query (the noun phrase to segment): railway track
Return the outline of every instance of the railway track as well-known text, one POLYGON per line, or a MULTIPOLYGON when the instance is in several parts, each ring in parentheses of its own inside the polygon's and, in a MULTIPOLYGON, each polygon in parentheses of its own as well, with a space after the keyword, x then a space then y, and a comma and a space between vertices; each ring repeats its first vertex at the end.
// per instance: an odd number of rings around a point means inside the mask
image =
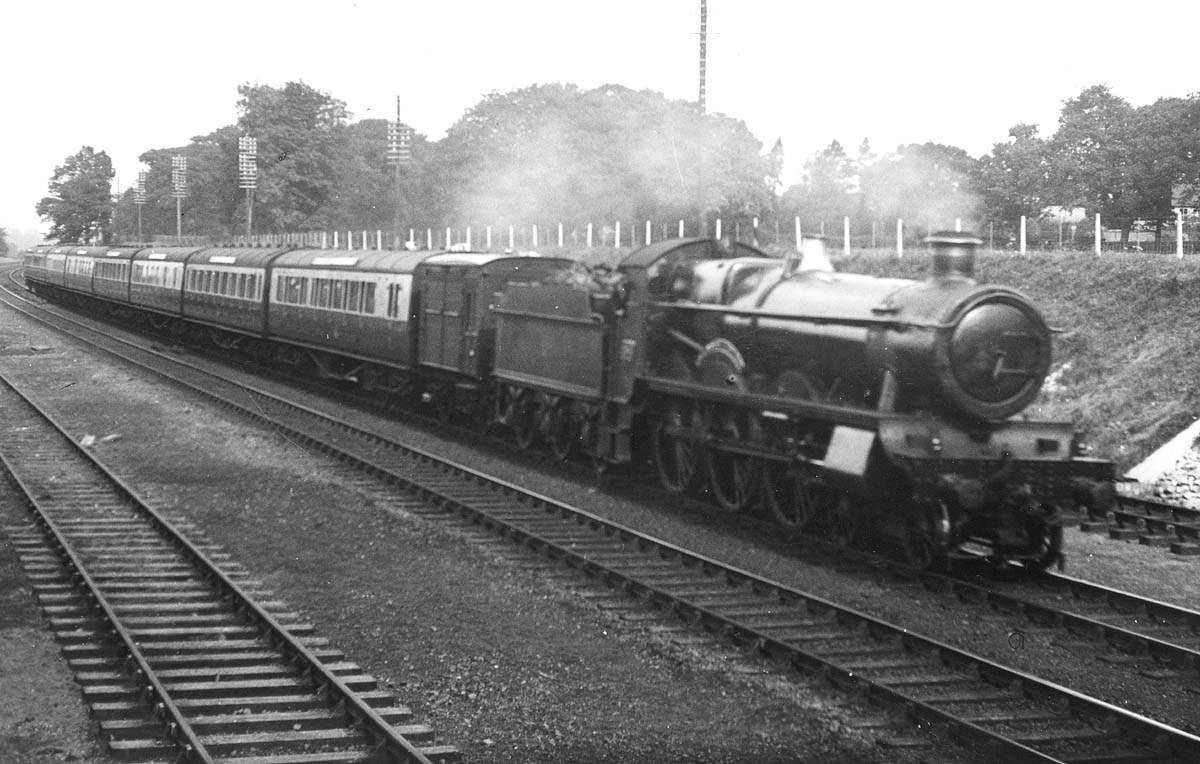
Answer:
MULTIPOLYGON (((861 612, 693 553, 590 514, 390 441, 384 434, 348 424, 260 391, 250 391, 172 360, 174 378, 243 412, 410 492, 412 510, 430 503, 535 551, 556 564, 568 566, 629 596, 626 608, 651 607, 752 650, 899 708, 918 726, 932 725, 977 754, 998 761, 1190 761, 1200 759, 1200 738, 917 634, 861 612)), ((888 728, 879 731, 882 744, 909 747, 929 746, 925 736, 888 728)))
POLYGON ((1188 556, 1200 556, 1200 510, 1165 503, 1145 498, 1125 496, 1118 496, 1118 500, 1108 517, 1101 519, 1086 519, 1081 524, 1081 529, 1091 532, 1107 532, 1110 538, 1129 541, 1135 540, 1144 545, 1165 548, 1176 554, 1188 556))
POLYGON ((224 762, 231 764, 363 764, 379 762, 447 762, 457 758, 455 748, 433 744, 433 730, 412 722, 412 713, 298 619, 223 554, 185 536, 184 529, 143 503, 128 487, 92 459, 53 418, 0 377, 0 460, 34 517, 31 525, 6 528, 110 750, 118 758, 155 761, 224 762))

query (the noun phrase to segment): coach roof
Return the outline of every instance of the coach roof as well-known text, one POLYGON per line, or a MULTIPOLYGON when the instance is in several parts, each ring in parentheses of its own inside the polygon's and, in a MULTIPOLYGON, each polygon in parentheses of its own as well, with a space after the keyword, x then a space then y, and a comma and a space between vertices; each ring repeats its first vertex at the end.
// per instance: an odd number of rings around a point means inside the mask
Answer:
POLYGON ((290 251, 280 256, 272 262, 274 267, 337 270, 403 273, 412 273, 416 266, 433 254, 426 251, 356 250, 305 249, 290 251))
POLYGON ((130 259, 139 251, 141 247, 129 247, 115 246, 111 247, 79 245, 63 245, 50 250, 52 252, 65 254, 69 256, 86 256, 99 259, 112 258, 130 259))
POLYGON ((288 248, 213 247, 196 252, 188 258, 188 266, 220 265, 253 268, 264 268, 281 254, 287 252, 288 248))
POLYGON ((136 261, 153 261, 180 262, 184 261, 192 254, 203 250, 203 247, 163 247, 151 246, 139 250, 132 259, 136 261))

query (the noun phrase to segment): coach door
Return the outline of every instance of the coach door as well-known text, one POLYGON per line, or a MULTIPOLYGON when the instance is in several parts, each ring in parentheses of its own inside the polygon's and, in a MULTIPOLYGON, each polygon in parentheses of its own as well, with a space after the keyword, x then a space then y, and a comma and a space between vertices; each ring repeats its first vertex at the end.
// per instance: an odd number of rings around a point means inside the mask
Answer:
POLYGON ((459 269, 444 267, 438 269, 427 281, 422 299, 422 334, 421 363, 449 370, 457 370, 463 346, 460 323, 463 304, 463 272, 459 269))

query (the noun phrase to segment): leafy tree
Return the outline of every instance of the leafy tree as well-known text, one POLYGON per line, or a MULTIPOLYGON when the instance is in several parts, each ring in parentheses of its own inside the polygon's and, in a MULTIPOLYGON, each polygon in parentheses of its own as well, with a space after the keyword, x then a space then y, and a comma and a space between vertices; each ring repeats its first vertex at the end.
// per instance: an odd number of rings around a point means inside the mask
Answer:
POLYGON ((338 164, 345 135, 344 128, 349 116, 343 102, 302 83, 288 83, 281 88, 259 85, 239 85, 238 128, 242 133, 257 137, 259 154, 259 184, 255 197, 255 214, 263 229, 283 231, 310 228, 328 221, 315 217, 317 212, 332 199, 337 191, 338 164))
POLYGON ((871 201, 871 210, 876 217, 882 219, 902 218, 911 226, 928 229, 950 226, 957 217, 972 222, 978 215, 979 199, 972 179, 976 170, 976 161, 961 148, 930 142, 900 146, 897 150, 862 170, 862 191, 871 201))
POLYGON ((115 173, 110 159, 104 151, 96 152, 91 146, 83 146, 79 152, 67 158, 64 164, 56 168, 49 184, 49 195, 38 202, 35 209, 39 216, 51 222, 48 238, 61 242, 91 243, 103 239, 112 214, 111 183, 115 173))
POLYGON ((0 256, 7 256, 10 248, 9 244, 7 241, 7 234, 6 229, 0 227, 0 256))
POLYGON ((1060 115, 1059 126, 1051 141, 1050 181, 1051 187, 1064 206, 1081 206, 1106 218, 1124 221, 1123 241, 1141 202, 1129 184, 1132 174, 1132 145, 1136 128, 1135 111, 1127 101, 1111 93, 1105 85, 1088 87, 1077 98, 1067 100, 1060 115))
POLYGON ((1057 201, 1048 196, 1048 182, 1050 158, 1048 143, 1037 135, 1037 126, 1030 124, 1017 124, 1008 131, 1011 140, 995 144, 991 153, 980 159, 977 171, 977 187, 983 199, 984 222, 1011 224, 1022 216, 1033 218, 1039 217, 1044 209, 1057 201))
MULTIPOLYGON (((237 143, 241 133, 235 126, 226 126, 206 135, 193 137, 188 146, 148 150, 139 155, 139 161, 148 166, 146 182, 146 203, 142 211, 143 230, 148 238, 155 233, 174 234, 176 230, 176 205, 172 172, 174 156, 183 156, 187 161, 187 195, 180 206, 183 234, 191 235, 225 236, 238 230, 245 220, 244 194, 238 189, 237 143)), ((130 240, 136 238, 136 212, 132 189, 126 191, 119 202, 120 234, 130 240)))
POLYGON ((825 221, 839 221, 857 208, 858 178, 854 164, 838 141, 834 140, 823 150, 814 155, 806 162, 803 182, 785 192, 784 207, 797 211, 806 230, 812 230, 825 221))
POLYGON ((1156 241, 1161 234, 1164 220, 1173 218, 1172 196, 1173 188, 1188 178, 1200 179, 1200 95, 1187 98, 1166 98, 1136 109, 1135 126, 1130 139, 1130 172, 1128 194, 1132 195, 1138 217, 1152 221, 1155 228, 1156 241))
POLYGON ((506 94, 491 94, 465 114, 434 149, 431 168, 438 187, 426 189, 445 219, 487 222, 590 219, 631 220, 695 217, 715 210, 740 214, 766 206, 768 166, 760 144, 739 120, 700 113, 691 103, 665 100, 661 94, 610 85, 583 92, 573 85, 538 85, 506 94))

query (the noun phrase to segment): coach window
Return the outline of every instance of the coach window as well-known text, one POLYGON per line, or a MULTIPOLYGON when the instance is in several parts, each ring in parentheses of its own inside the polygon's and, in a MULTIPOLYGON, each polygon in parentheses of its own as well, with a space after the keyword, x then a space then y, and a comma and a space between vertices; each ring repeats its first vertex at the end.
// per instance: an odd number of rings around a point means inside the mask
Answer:
POLYGON ((388 285, 388 297, 387 316, 390 318, 397 318, 399 315, 399 299, 402 288, 402 285, 393 283, 388 285))

